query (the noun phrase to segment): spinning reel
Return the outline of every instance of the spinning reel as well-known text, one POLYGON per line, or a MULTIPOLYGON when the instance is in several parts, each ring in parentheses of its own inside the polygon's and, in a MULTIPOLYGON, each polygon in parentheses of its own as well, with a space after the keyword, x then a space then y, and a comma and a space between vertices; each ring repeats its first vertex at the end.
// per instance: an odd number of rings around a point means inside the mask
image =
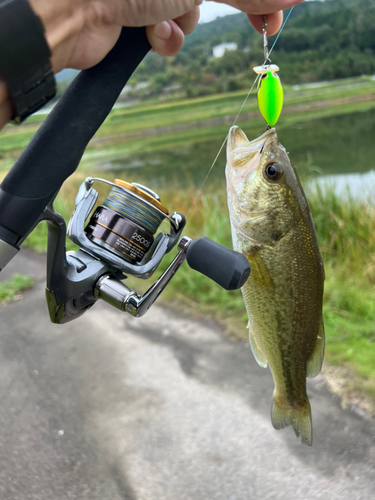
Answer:
POLYGON ((161 203, 156 193, 138 184, 130 184, 117 180, 113 183, 102 179, 88 177, 80 187, 76 200, 76 207, 67 230, 68 237, 81 248, 77 252, 65 252, 65 239, 66 229, 64 219, 49 206, 42 217, 49 222, 49 234, 47 260, 47 282, 46 295, 51 321, 55 323, 65 323, 81 315, 100 298, 128 314, 139 317, 145 314, 186 259, 190 267, 206 275, 228 290, 236 289, 243 285, 250 272, 249 264, 243 255, 223 247, 206 238, 192 240, 186 236, 180 239, 185 223, 185 216, 175 211, 170 217, 168 211, 161 203), (144 279, 151 277, 163 258, 177 243, 179 252, 167 269, 142 297, 121 281, 128 276, 144 279), (112 188, 104 203, 92 211, 99 195, 93 186, 96 181, 109 184, 112 188), (160 232, 154 237, 163 219, 170 223, 169 234, 160 232), (88 225, 84 223, 92 212, 88 225))
POLYGON ((67 228, 64 220, 53 208, 53 202, 62 184, 77 168, 87 145, 109 113, 128 79, 150 49, 144 28, 124 28, 115 47, 100 64, 79 74, 53 109, 0 186, 0 271, 15 256, 26 237, 42 219, 48 222, 47 278, 46 294, 48 307, 52 323, 65 323, 82 315, 100 298, 117 308, 134 316, 145 314, 185 260, 194 269, 206 275, 228 290, 239 288, 244 284, 250 272, 248 261, 244 256, 221 246, 206 238, 194 240, 181 235, 185 225, 185 217, 176 211, 170 215, 155 193, 147 187, 118 180, 113 183, 102 179, 88 177, 80 187, 76 200, 76 208, 67 228), (139 295, 122 282, 128 276, 144 279, 151 277, 164 256, 177 244, 178 252, 169 267, 144 295, 139 295), (103 203, 94 209, 98 196, 93 186, 95 182, 110 184, 110 191, 103 203), (65 245, 66 234, 80 249, 76 252, 66 252, 65 245), (158 232, 162 221, 169 222, 169 233, 158 232))

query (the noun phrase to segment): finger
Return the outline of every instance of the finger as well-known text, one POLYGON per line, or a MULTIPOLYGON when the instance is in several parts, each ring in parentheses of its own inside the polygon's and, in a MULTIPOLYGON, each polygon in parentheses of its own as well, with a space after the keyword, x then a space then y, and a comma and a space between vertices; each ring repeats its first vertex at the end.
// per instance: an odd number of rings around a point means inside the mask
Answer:
POLYGON ((192 10, 181 16, 173 20, 176 22, 176 23, 181 29, 185 35, 189 34, 194 30, 198 23, 200 16, 200 11, 199 7, 197 7, 192 10))
POLYGON ((234 7, 248 14, 261 15, 274 13, 283 10, 287 9, 293 6, 303 2, 305 0, 214 0, 219 3, 224 3, 234 7))
MULTIPOLYGON (((268 36, 271 36, 278 32, 282 25, 283 19, 283 13, 284 12, 280 11, 275 13, 266 15, 266 19, 267 27, 266 31, 268 36)), ((248 14, 249 21, 258 32, 262 34, 263 22, 263 15, 258 15, 248 14)))
MULTIPOLYGON (((146 1, 132 0, 131 1, 117 0, 121 7, 117 21, 126 26, 142 26, 153 25, 169 19, 176 19, 193 10, 202 3, 203 0, 150 0, 146 1)), ((115 3, 113 2, 105 2, 108 4, 115 3)))
POLYGON ((181 28, 173 21, 164 21, 154 26, 146 26, 146 33, 150 44, 156 53, 161 56, 171 56, 177 54, 182 47, 184 40, 184 34, 181 28))

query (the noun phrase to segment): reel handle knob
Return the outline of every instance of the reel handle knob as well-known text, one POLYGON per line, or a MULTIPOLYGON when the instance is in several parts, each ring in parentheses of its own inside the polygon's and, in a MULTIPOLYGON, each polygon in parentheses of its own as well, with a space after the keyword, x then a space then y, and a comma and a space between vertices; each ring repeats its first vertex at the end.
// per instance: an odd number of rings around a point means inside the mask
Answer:
POLYGON ((247 258, 242 254, 222 246, 206 237, 202 237, 191 241, 186 250, 186 258, 187 262, 191 268, 203 274, 227 290, 234 290, 243 286, 250 274, 250 265, 247 258))

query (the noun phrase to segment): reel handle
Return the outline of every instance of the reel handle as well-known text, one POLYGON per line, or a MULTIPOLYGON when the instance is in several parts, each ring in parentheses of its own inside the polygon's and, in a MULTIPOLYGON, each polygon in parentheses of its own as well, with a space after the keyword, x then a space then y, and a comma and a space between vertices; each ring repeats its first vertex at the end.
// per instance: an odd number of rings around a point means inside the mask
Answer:
POLYGON ((191 268, 203 274, 221 286, 226 290, 234 290, 243 286, 250 274, 250 264, 245 256, 235 251, 222 246, 206 237, 202 237, 191 241, 186 250, 186 258, 187 262, 191 268))
POLYGON ((178 245, 179 252, 166 270, 144 295, 140 296, 111 273, 102 275, 95 285, 94 290, 95 298, 104 300, 113 306, 136 317, 143 316, 150 308, 173 277, 186 258, 190 267, 211 279, 227 290, 239 289, 246 281, 250 273, 250 266, 245 256, 222 246, 205 237, 193 241, 185 235, 180 241, 178 245))

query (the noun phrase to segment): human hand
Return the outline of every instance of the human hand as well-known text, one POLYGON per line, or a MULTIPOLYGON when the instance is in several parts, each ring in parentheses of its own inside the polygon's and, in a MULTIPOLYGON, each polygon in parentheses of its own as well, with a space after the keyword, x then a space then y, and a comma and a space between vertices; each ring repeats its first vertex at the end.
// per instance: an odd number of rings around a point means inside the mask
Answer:
MULTIPOLYGON (((55 73, 66 67, 81 69, 90 67, 100 62, 115 44, 120 34, 122 26, 145 26, 149 41, 154 51, 160 55, 167 56, 176 54, 182 47, 185 35, 193 31, 199 19, 199 6, 203 0, 54 0, 29 0, 35 12, 39 14, 46 28, 46 38, 52 50, 52 63, 55 73)), ((282 10, 303 1, 304 0, 215 0, 219 3, 226 3, 248 14, 249 20, 258 31, 262 31, 262 15, 267 13, 267 31, 270 36, 279 30, 282 23, 282 10)))
MULTIPOLYGON (((100 62, 113 47, 118 39, 123 26, 146 26, 148 39, 154 51, 163 57, 175 54, 181 49, 185 36, 195 28, 199 18, 199 6, 203 0, 28 0, 44 24, 46 37, 52 53, 51 63, 55 73, 67 68, 86 69, 100 62)), ((226 3, 248 14, 249 20, 258 31, 262 32, 262 15, 267 14, 267 31, 270 36, 278 31, 282 23, 282 10, 302 2, 304 0, 214 0, 220 3, 226 3)), ((0 128, 11 118, 12 107, 6 83, 0 80, 0 128)))
POLYGON ((199 19, 199 5, 202 0, 54 0, 29 0, 33 9, 41 18, 45 27, 45 35, 52 52, 52 66, 55 73, 65 68, 85 69, 93 66, 101 61, 113 47, 117 41, 123 26, 133 27, 146 26, 146 33, 153 50, 162 56, 174 55, 180 50, 183 44, 185 35, 193 31, 199 19))
POLYGON ((224 3, 240 10, 248 15, 249 20, 255 29, 260 33, 262 33, 263 21, 263 15, 267 15, 267 34, 272 35, 278 32, 282 25, 283 19, 283 13, 282 11, 303 2, 305 0, 208 0, 211 1, 215 1, 218 3, 224 3))

